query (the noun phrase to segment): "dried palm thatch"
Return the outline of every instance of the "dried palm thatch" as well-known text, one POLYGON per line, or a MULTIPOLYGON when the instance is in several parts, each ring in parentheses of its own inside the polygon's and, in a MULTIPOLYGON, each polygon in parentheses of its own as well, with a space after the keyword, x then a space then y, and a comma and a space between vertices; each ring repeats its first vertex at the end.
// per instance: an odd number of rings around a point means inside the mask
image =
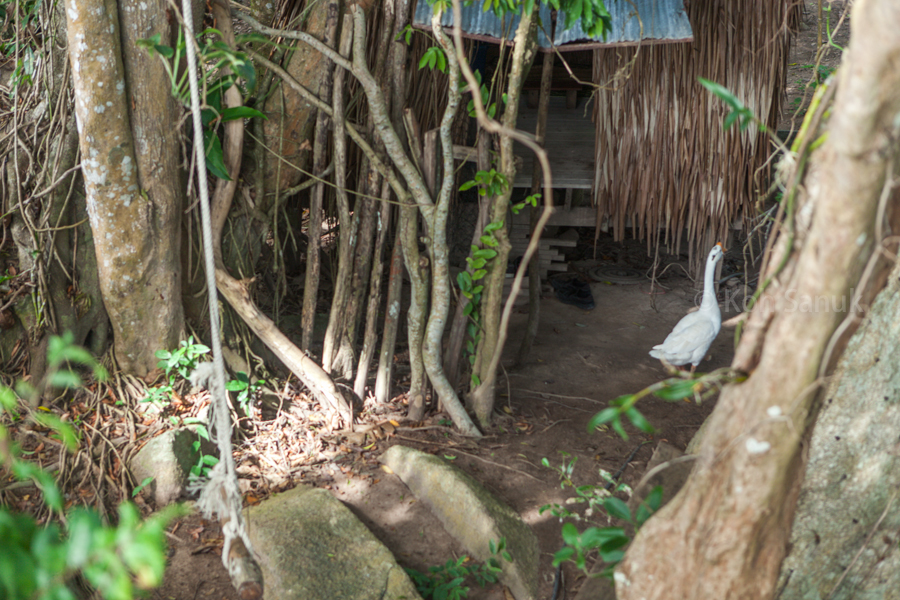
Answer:
POLYGON ((688 11, 694 34, 694 43, 594 50, 594 82, 605 84, 595 97, 594 119, 597 129, 594 193, 600 217, 608 216, 618 241, 623 238, 627 218, 631 221, 635 235, 653 245, 664 243, 669 251, 679 252, 685 231, 692 270, 698 273, 706 250, 718 241, 726 241, 735 218, 752 215, 754 202, 765 188, 767 169, 762 169, 772 149, 766 137, 751 127, 741 133, 736 126, 726 132, 721 128, 727 107, 697 83, 700 76, 728 87, 767 127, 776 127, 784 89, 791 34, 798 24, 802 8, 800 0, 709 0, 691 2, 688 11), (623 67, 628 71, 628 77, 621 77, 623 67))

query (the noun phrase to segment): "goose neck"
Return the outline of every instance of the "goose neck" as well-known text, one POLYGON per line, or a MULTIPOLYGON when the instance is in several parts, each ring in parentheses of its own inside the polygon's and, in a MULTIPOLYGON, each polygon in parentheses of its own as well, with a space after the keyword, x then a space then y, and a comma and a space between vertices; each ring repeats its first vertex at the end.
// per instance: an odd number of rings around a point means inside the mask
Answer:
POLYGON ((714 285, 715 261, 708 261, 705 269, 703 295, 701 305, 701 307, 709 307, 718 304, 715 293, 714 285))

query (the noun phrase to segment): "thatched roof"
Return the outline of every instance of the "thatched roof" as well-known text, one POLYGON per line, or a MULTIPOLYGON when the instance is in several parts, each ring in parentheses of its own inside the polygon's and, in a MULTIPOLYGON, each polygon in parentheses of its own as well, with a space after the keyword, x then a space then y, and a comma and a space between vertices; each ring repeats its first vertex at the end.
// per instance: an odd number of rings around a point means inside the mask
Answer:
POLYGON ((690 2, 689 15, 694 34, 694 43, 594 51, 594 82, 604 84, 595 97, 594 118, 597 130, 595 200, 602 214, 610 216, 617 239, 624 237, 626 219, 630 219, 638 236, 678 252, 685 230, 693 265, 698 265, 715 241, 727 242, 732 223, 739 217, 753 215, 753 205, 764 189, 767 173, 763 166, 773 147, 753 126, 742 133, 735 127, 725 133, 721 127, 727 108, 697 83, 698 76, 720 83, 737 95, 768 127, 775 129, 784 92, 791 28, 799 22, 801 6, 797 0, 711 0, 690 2))

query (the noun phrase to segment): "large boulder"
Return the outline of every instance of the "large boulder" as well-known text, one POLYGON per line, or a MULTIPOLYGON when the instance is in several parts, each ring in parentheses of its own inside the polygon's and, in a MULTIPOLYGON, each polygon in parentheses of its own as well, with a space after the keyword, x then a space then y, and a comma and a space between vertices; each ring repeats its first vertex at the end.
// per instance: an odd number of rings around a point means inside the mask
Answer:
POLYGON ((504 539, 513 561, 500 560, 502 571, 500 578, 518 600, 534 600, 537 595, 539 564, 539 547, 536 535, 514 510, 497 499, 475 480, 457 468, 438 457, 396 444, 381 456, 381 461, 400 477, 413 493, 430 508, 451 535, 461 542, 469 552, 483 562, 491 558, 490 543, 504 539))
POLYGON ((299 485, 292 490, 276 495, 249 509, 247 517, 249 537, 263 574, 267 598, 282 600, 422 600, 405 571, 398 565, 390 551, 357 519, 347 507, 325 490, 299 485))

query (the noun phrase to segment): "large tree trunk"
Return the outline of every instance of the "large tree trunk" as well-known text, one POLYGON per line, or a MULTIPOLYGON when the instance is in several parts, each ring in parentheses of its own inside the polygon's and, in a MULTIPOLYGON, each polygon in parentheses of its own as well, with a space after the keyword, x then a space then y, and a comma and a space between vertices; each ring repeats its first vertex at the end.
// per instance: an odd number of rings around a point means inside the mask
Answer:
MULTIPOLYGON (((113 327, 116 359, 123 370, 143 376, 156 368, 155 351, 174 347, 182 334, 182 320, 177 235, 170 230, 179 212, 171 203, 176 196, 158 189, 143 189, 138 170, 142 164, 161 169, 165 165, 150 155, 137 162, 128 105, 133 101, 152 104, 144 93, 147 88, 131 89, 127 87, 120 45, 120 31, 116 3, 110 0, 69 0, 66 4, 68 45, 72 67, 77 119, 89 217, 93 233, 103 299, 113 327)), ((170 132, 161 128, 141 131, 141 147, 165 147, 164 140, 170 132)), ((169 88, 151 80, 146 85, 156 85, 158 94, 169 94, 169 88)))
MULTIPOLYGON (((755 307, 734 361, 734 368, 751 374, 744 383, 726 386, 710 419, 691 477, 678 495, 641 529, 616 573, 618 599, 750 599, 771 597, 787 546, 804 467, 803 443, 817 411, 816 401, 831 359, 838 356, 859 317, 848 303, 855 290, 865 300, 884 284, 885 266, 869 259, 882 243, 885 230, 897 212, 897 195, 885 183, 898 156, 896 115, 900 112, 900 38, 894 25, 900 21, 900 5, 890 0, 867 0, 854 5, 852 38, 841 69, 827 140, 811 159, 812 168, 801 189, 809 190, 809 199, 794 216, 791 212, 761 281, 772 281, 755 307), (844 300, 849 313, 820 308, 820 299, 836 307, 844 300), (878 207, 883 190, 885 205, 878 207)), ((789 188, 784 198, 789 212, 793 190, 789 188)), ((807 144, 819 134, 812 130, 806 132, 807 144)), ((801 146, 799 160, 803 165, 805 149, 801 146)))

